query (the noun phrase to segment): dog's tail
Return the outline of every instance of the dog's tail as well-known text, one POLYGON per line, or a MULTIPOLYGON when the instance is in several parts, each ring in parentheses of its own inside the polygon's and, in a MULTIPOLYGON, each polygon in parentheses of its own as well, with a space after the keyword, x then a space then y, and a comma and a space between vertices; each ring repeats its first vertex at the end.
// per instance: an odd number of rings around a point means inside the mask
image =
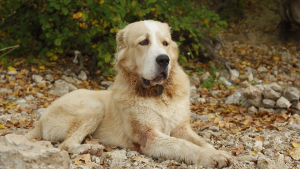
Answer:
POLYGON ((42 123, 43 122, 39 121, 35 123, 34 129, 33 129, 26 134, 25 137, 29 140, 33 139, 33 138, 37 139, 41 139, 42 135, 42 123))

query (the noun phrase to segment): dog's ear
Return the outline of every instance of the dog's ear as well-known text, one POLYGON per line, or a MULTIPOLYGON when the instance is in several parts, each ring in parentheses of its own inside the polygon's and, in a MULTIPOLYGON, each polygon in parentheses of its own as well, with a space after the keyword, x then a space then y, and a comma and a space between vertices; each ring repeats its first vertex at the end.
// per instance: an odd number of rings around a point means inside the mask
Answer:
POLYGON ((120 30, 117 34, 116 38, 117 46, 117 52, 118 52, 126 47, 127 44, 126 44, 124 36, 125 38, 125 29, 120 30))

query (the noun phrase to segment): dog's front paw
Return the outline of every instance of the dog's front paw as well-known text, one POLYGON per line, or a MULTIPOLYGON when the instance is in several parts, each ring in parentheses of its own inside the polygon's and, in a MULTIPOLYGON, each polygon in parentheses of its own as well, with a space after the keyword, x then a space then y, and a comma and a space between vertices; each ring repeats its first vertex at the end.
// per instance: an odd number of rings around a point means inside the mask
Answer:
POLYGON ((205 150, 202 155, 202 158, 200 160, 200 165, 205 166, 203 167, 220 168, 230 166, 234 161, 233 157, 226 152, 225 151, 215 150, 205 150))
POLYGON ((103 152, 104 146, 96 144, 81 144, 80 146, 76 148, 75 153, 76 154, 89 154, 99 156, 101 156, 103 152))

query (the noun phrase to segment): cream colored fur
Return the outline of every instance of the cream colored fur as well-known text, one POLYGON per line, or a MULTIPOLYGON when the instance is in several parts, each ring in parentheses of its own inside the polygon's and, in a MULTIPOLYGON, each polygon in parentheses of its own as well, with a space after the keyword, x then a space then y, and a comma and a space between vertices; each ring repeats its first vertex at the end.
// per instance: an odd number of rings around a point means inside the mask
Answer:
POLYGON ((170 29, 167 24, 154 21, 141 21, 130 24, 126 27, 118 32, 117 37, 117 49, 115 66, 118 72, 115 82, 110 90, 104 91, 77 90, 65 95, 51 104, 44 112, 33 130, 26 134, 27 138, 41 138, 45 140, 58 141, 62 142, 59 148, 64 149, 72 153, 86 153, 91 150, 104 148, 99 145, 80 144, 87 134, 92 135, 93 139, 97 139, 102 142, 108 145, 115 145, 125 148, 129 148, 148 155, 156 157, 163 157, 167 159, 172 159, 189 163, 202 165, 206 167, 222 167, 232 165, 233 159, 227 152, 215 150, 212 146, 201 139, 190 127, 189 79, 178 64, 177 61, 178 56, 176 43, 171 40, 170 29), (159 84, 151 83, 150 87, 143 86, 142 77, 152 81, 158 73, 158 67, 155 61, 157 55, 165 53, 170 57, 170 62, 168 66, 168 76, 159 84), (139 43, 145 39, 149 39, 149 44, 144 46, 139 43), (158 92, 163 89, 161 94, 158 92))

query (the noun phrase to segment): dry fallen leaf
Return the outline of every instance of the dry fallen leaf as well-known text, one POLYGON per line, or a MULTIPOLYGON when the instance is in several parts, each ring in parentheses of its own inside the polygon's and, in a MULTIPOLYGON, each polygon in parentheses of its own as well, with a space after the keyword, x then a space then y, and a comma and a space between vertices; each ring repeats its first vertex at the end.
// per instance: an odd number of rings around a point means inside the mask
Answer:
POLYGON ((264 142, 265 140, 266 139, 262 136, 255 136, 254 140, 256 141, 260 141, 264 142))
POLYGON ((300 144, 296 143, 297 142, 292 142, 293 147, 296 148, 300 148, 300 144))
POLYGON ((0 125, 0 129, 6 129, 7 127, 1 124, 0 125))
POLYGON ((290 156, 295 160, 299 161, 300 159, 300 148, 294 148, 290 150, 289 151, 289 156, 290 156))
POLYGON ((167 167, 172 166, 180 166, 182 165, 173 161, 170 161, 168 165, 167 166, 167 167))
POLYGON ((148 159, 136 156, 134 157, 130 160, 135 161, 141 161, 147 164, 149 163, 149 160, 148 159))

